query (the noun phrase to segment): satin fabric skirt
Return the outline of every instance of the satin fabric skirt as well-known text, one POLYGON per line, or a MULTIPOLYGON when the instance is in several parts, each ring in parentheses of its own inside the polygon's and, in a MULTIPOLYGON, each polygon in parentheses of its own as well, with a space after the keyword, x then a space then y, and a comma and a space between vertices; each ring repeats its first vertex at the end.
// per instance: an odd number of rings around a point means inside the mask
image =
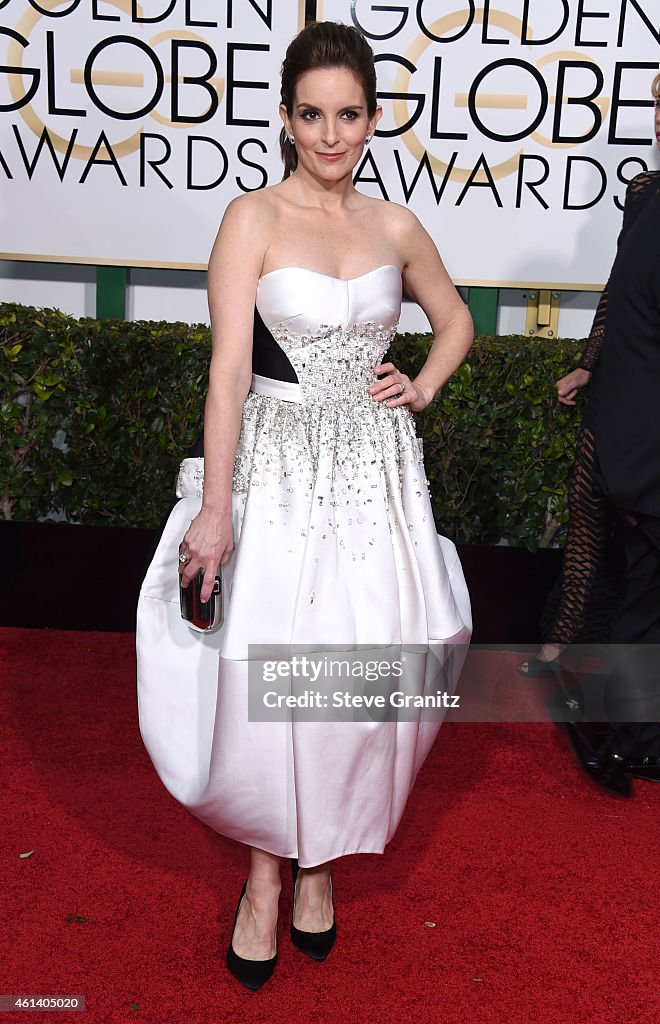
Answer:
MULTIPOLYGON (((249 645, 315 644, 447 644, 453 655, 446 690, 455 688, 471 634, 470 600, 454 544, 436 534, 418 444, 402 415, 403 432, 384 474, 389 475, 387 507, 377 500, 372 520, 352 529, 350 518, 343 521, 341 541, 328 530, 328 503, 318 500, 319 467, 286 491, 286 502, 274 501, 273 488, 257 475, 233 497, 234 554, 222 572, 224 623, 215 634, 194 633, 180 617, 177 576, 179 543, 201 505, 203 460, 184 460, 178 480, 179 501, 172 511, 141 589, 137 626, 139 720, 142 737, 161 780, 172 795, 216 832, 282 857, 296 857, 305 868, 354 852, 381 853, 396 831, 412 787, 440 727, 441 712, 420 710, 412 720, 251 721, 248 706, 249 645)), ((251 465, 259 467, 259 404, 249 395, 238 459, 249 445, 251 465)), ((361 485, 383 492, 383 462, 366 458, 361 485)), ((334 462, 334 480, 342 469, 334 462)))

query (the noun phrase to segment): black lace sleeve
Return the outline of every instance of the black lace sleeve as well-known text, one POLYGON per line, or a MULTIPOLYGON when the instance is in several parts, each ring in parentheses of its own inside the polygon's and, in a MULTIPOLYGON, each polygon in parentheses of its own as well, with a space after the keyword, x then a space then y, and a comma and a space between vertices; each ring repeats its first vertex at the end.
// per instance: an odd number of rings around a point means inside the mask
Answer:
MULTIPOLYGON (((660 189, 660 172, 649 171, 638 175, 629 183, 626 193, 622 228, 617 241, 617 247, 636 219, 648 200, 660 189)), ((607 295, 608 289, 606 284, 600 298, 586 345, 578 365, 582 369, 593 371, 598 361, 605 338, 605 325, 607 309, 607 295)))
POLYGON ((607 306, 607 295, 608 291, 607 284, 601 294, 587 342, 578 365, 582 369, 593 371, 600 355, 605 333, 605 325, 607 306))

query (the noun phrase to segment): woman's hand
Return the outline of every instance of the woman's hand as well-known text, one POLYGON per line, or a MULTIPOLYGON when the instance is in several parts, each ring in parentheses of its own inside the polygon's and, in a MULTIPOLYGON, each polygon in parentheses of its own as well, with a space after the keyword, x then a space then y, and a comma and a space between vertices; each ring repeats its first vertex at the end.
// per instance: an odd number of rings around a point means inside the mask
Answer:
POLYGON ((374 371, 376 375, 385 375, 368 388, 369 393, 375 401, 385 401, 389 408, 408 404, 413 412, 419 412, 426 408, 430 400, 421 387, 396 368, 392 362, 375 366, 374 371))
POLYGON ((579 390, 588 384, 592 375, 590 371, 581 368, 577 368, 556 382, 558 399, 560 403, 572 406, 576 405, 575 396, 579 390))
POLYGON ((218 568, 228 562, 234 548, 233 533, 230 514, 218 515, 203 508, 192 521, 179 547, 179 572, 182 578, 183 587, 187 586, 198 573, 200 569, 204 569, 204 580, 200 596, 203 603, 210 598, 218 568))

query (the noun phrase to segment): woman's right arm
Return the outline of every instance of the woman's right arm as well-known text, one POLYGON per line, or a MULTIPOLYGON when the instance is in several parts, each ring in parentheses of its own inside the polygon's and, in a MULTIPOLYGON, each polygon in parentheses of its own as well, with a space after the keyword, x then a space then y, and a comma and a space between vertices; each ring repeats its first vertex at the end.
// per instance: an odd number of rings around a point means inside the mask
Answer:
POLYGON ((210 257, 208 271, 208 294, 212 333, 212 350, 204 427, 204 483, 202 507, 183 538, 182 547, 190 559, 180 573, 186 586, 203 567, 206 579, 201 594, 202 601, 209 599, 218 566, 226 564, 233 550, 232 507, 232 484, 234 460, 240 429, 243 405, 250 386, 254 308, 257 285, 263 262, 267 225, 262 203, 251 193, 229 203, 224 216, 210 257))

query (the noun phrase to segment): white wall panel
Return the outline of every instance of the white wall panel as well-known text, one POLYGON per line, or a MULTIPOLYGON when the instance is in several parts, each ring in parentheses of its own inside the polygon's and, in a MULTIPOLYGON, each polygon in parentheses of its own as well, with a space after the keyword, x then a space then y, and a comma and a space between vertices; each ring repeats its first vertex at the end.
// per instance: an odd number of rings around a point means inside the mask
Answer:
POLYGON ((95 268, 81 265, 49 264, 0 260, 0 302, 12 302, 44 308, 56 308, 76 317, 95 316, 96 299, 95 268))

